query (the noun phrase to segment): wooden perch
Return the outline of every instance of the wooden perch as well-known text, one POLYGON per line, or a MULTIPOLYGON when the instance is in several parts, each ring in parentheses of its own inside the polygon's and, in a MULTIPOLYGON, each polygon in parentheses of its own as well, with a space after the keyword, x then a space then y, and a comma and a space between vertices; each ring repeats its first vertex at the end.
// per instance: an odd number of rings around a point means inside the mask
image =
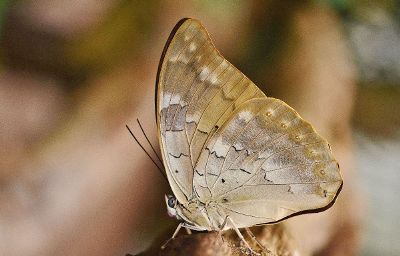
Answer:
MULTIPOLYGON (((217 232, 198 232, 190 235, 182 233, 172 240, 166 245, 165 249, 161 250, 161 246, 168 238, 173 233, 173 229, 171 229, 154 242, 151 248, 137 256, 144 256, 157 255, 168 256, 191 255, 195 256, 206 255, 256 255, 251 253, 247 248, 242 245, 240 240, 233 230, 223 232, 222 236, 217 232)), ((251 228, 252 233, 257 237, 257 239, 266 250, 263 251, 244 229, 241 231, 246 240, 254 250, 264 256, 296 255, 297 248, 295 248, 294 242, 289 233, 283 224, 255 227, 251 228)))

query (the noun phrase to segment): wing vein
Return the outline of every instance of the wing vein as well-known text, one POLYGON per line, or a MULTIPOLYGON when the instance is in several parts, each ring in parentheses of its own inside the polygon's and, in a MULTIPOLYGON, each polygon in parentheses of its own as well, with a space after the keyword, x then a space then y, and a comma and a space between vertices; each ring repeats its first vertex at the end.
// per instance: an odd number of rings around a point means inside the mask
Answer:
POLYGON ((221 207, 226 209, 227 210, 235 213, 238 214, 249 217, 264 219, 276 221, 274 219, 260 216, 252 215, 253 214, 248 214, 234 210, 230 208, 225 205, 221 204, 217 204, 221 207))
MULTIPOLYGON (((252 179, 255 175, 257 175, 262 168, 263 164, 272 156, 287 150, 294 148, 301 147, 314 144, 323 143, 322 141, 317 141, 319 142, 309 143, 310 144, 297 145, 289 148, 285 148, 280 151, 276 152, 275 153, 270 155, 266 158, 264 160, 261 164, 257 169, 255 173, 244 182, 243 184, 236 187, 230 190, 229 190, 218 196, 219 198, 225 195, 230 192, 240 188, 246 185, 246 183, 252 179)), ((264 184, 267 185, 272 185, 270 184, 264 184)))

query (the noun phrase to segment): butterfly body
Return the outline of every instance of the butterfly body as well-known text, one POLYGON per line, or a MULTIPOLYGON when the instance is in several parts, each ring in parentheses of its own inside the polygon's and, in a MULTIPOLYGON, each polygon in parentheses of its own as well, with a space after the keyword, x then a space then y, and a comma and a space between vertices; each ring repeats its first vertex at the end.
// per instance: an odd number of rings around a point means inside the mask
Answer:
POLYGON ((205 29, 198 20, 184 19, 177 24, 170 36, 164 49, 157 76, 156 111, 160 146, 168 179, 174 195, 167 197, 167 204, 170 214, 183 221, 183 226, 196 230, 222 230, 233 227, 238 228, 278 222, 292 216, 304 213, 322 211, 332 206, 342 186, 342 180, 337 163, 333 156, 328 143, 316 132, 312 126, 301 118, 298 113, 282 101, 266 96, 255 84, 232 65, 217 51, 205 29))
POLYGON ((174 208, 175 212, 171 216, 175 217, 179 220, 181 220, 184 222, 184 226, 193 230, 202 231, 206 230, 209 231, 216 231, 225 230, 229 228, 228 226, 223 226, 224 221, 228 215, 223 214, 222 210, 218 203, 214 201, 209 201, 205 203, 200 202, 198 199, 194 199, 193 201, 189 202, 185 205, 178 203, 174 208))

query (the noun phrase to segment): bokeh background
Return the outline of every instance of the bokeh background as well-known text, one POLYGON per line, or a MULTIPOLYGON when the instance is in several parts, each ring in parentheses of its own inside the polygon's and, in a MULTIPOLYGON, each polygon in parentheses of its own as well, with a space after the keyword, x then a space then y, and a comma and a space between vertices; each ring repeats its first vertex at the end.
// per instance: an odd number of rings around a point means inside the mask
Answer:
POLYGON ((335 206, 325 214, 294 218, 288 222, 293 234, 308 254, 329 255, 400 255, 400 209, 399 204, 400 180, 400 4, 396 0, 370 1, 357 0, 305 1, 221 1, 35 0, 16 1, 2 0, 0 4, 0 255, 121 255, 138 253, 150 245, 157 235, 177 223, 167 217, 163 196, 170 189, 151 162, 133 141, 124 125, 129 124, 144 142, 135 120, 140 119, 152 143, 158 147, 154 111, 154 85, 158 63, 165 41, 176 22, 185 16, 201 19, 222 54, 247 75, 269 95, 283 99, 314 124, 317 130, 329 140, 340 163, 344 178, 344 189, 335 206))

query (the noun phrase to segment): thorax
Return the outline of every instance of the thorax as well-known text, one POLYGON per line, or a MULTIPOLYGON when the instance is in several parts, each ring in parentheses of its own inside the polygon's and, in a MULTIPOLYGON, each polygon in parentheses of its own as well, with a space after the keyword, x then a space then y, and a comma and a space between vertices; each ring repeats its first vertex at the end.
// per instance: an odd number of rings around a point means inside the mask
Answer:
POLYGON ((188 224, 189 228, 192 224, 194 227, 194 229, 201 230, 220 230, 223 223, 226 217, 226 215, 216 202, 210 201, 203 203, 196 199, 193 199, 186 204, 181 207, 182 213, 185 216, 181 216, 188 224))

